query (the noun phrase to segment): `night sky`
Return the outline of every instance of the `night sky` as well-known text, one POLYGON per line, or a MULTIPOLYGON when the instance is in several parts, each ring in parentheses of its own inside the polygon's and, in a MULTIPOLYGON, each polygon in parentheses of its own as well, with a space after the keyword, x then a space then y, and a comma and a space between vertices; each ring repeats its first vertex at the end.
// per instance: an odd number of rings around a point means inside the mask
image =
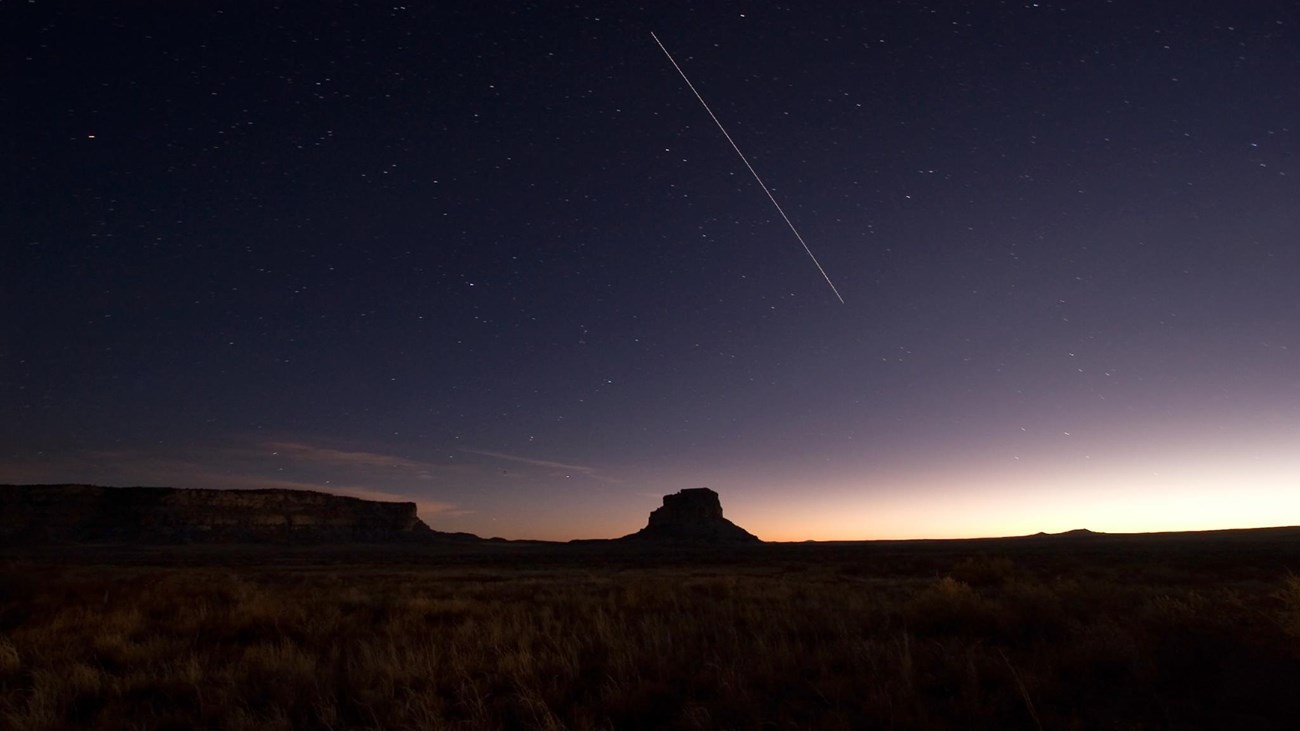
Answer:
POLYGON ((1300 9, 1295 2, 1029 2, 617 3, 61 2, 0 0, 0 309, 0 482, 303 488, 415 502, 431 527, 515 538, 615 537, 638 529, 664 493, 702 485, 719 491, 727 517, 767 540, 991 536, 1084 528, 1120 532, 1300 524, 1300 9), (660 38, 752 163, 844 297, 843 305, 650 34, 660 38))

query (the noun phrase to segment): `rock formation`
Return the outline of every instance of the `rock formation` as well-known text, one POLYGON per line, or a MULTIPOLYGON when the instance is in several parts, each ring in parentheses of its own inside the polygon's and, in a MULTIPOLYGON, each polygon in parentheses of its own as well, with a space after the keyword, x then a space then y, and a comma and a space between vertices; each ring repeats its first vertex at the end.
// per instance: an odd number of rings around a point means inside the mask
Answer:
POLYGON ((158 543, 191 542, 379 542, 415 540, 439 536, 418 518, 415 503, 379 502, 316 492, 278 489, 262 490, 229 490, 146 487, 117 488, 86 485, 0 485, 0 543, 131 542, 158 543))
POLYGON ((636 533, 624 537, 624 540, 655 540, 724 543, 758 543, 760 539, 724 518, 718 493, 708 488, 683 489, 677 493, 663 496, 663 506, 651 512, 647 526, 636 533))

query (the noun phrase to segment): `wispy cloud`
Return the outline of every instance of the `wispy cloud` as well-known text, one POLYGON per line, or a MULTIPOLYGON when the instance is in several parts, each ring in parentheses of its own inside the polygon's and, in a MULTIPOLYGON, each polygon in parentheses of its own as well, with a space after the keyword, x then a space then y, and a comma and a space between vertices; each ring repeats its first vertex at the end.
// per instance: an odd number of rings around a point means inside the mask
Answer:
POLYGON ((620 480, 602 474, 598 468, 591 466, 579 465, 547 460, 542 460, 488 450, 461 448, 458 451, 516 463, 545 468, 552 471, 551 474, 578 474, 588 478, 604 482, 619 484, 620 480))
POLYGON ((425 471, 439 468, 441 465, 380 453, 363 451, 349 451, 317 446, 298 442, 270 441, 259 445, 264 449, 269 451, 272 456, 283 456, 300 461, 344 467, 376 467, 400 470, 425 471))
POLYGON ((439 464, 372 452, 342 450, 291 441, 278 441, 249 446, 197 446, 152 450, 86 450, 72 454, 0 462, 0 483, 82 483, 124 486, 143 485, 222 489, 279 489, 310 490, 385 502, 415 502, 420 516, 460 516, 472 513, 449 501, 427 499, 420 495, 424 488, 403 489, 442 471, 464 471, 464 466, 439 464))

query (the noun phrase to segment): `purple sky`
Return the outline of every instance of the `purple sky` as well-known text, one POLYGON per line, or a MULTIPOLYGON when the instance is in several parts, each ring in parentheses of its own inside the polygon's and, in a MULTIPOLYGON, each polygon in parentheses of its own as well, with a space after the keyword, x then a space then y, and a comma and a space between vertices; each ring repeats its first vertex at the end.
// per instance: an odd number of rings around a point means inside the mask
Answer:
POLYGON ((606 537, 637 530, 664 493, 704 484, 719 491, 728 517, 767 539, 982 536, 1064 530, 1142 531, 1300 524, 1300 12, 1294 3, 821 3, 816 10, 759 3, 432 8, 373 3, 0 3, 5 197, 0 223, 0 481, 247 488, 281 485, 416 502, 432 527, 516 538, 606 537), (785 223, 650 36, 662 39, 777 198, 845 299, 839 303, 785 223))

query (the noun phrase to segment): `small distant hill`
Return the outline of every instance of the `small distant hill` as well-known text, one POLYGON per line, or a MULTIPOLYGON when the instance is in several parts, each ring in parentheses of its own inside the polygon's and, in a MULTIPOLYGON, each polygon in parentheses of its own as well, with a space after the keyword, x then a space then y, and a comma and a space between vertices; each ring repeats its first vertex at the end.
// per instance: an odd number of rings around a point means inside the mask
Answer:
POLYGON ((415 503, 372 501, 320 492, 278 489, 260 490, 231 490, 158 487, 108 487, 92 485, 61 484, 57 485, 0 485, 0 543, 33 545, 48 543, 131 543, 384 542, 442 540, 479 540, 477 536, 435 532, 419 519, 415 503))
POLYGON ((647 526, 636 533, 622 537, 619 541, 646 541, 708 543, 761 543, 762 541, 724 517, 718 493, 706 487, 684 489, 676 493, 663 496, 663 506, 651 512, 647 526))
POLYGON ((1039 532, 1030 537, 1041 538, 1087 538, 1108 535, 1104 533, 1095 532, 1085 528, 1080 528, 1058 533, 1053 533, 1039 532))

